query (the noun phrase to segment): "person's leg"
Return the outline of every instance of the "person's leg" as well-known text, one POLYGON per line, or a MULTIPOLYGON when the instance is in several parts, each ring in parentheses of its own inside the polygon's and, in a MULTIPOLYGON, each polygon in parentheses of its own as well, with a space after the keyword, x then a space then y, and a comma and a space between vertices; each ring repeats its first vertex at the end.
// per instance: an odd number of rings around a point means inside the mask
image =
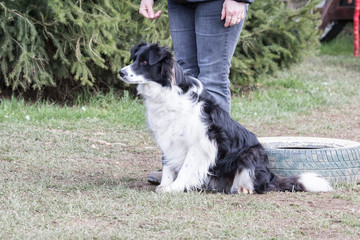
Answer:
MULTIPOLYGON (((228 28, 224 28, 224 21, 220 20, 223 1, 217 1, 186 6, 177 4, 168 0, 168 10, 171 35, 176 59, 183 62, 182 67, 191 75, 201 80, 220 106, 230 113, 230 108, 231 100, 229 76, 230 61, 235 50, 236 45, 242 28, 243 22, 228 28)), ((162 172, 158 171, 150 174, 148 180, 151 184, 160 184, 162 172)))
POLYGON ((196 4, 192 4, 184 5, 176 3, 172 1, 168 1, 168 9, 169 23, 173 46, 176 60, 180 61, 180 64, 184 70, 192 76, 197 77, 199 73, 197 62, 197 51, 195 29, 195 8, 196 4))
POLYGON ((197 48, 197 56, 199 71, 198 79, 202 81, 208 91, 222 108, 230 113, 231 107, 231 99, 229 75, 230 71, 231 59, 233 55, 243 26, 244 20, 234 26, 226 28, 224 26, 224 22, 221 18, 221 14, 223 3, 225 1, 209 1, 211 2, 199 3, 196 8, 195 19, 195 28, 197 48))
MULTIPOLYGON (((168 10, 170 30, 171 34, 174 51, 176 60, 180 61, 182 68, 189 74, 195 77, 197 77, 199 73, 199 69, 197 63, 196 34, 195 36, 195 8, 196 4, 183 5, 175 3, 172 1, 168 1, 168 10)), ((159 171, 151 172, 148 177, 148 181, 152 184, 158 185, 161 183, 162 175, 162 170, 159 171)))

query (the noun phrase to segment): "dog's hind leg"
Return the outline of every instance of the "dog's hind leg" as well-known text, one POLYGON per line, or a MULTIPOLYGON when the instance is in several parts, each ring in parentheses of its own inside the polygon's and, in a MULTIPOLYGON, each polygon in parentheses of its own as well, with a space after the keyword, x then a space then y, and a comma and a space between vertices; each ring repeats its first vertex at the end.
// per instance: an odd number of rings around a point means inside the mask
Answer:
POLYGON ((239 170, 235 175, 232 186, 230 190, 231 195, 232 194, 243 193, 248 194, 252 194, 254 190, 253 178, 254 174, 250 169, 241 169, 243 170, 239 170))

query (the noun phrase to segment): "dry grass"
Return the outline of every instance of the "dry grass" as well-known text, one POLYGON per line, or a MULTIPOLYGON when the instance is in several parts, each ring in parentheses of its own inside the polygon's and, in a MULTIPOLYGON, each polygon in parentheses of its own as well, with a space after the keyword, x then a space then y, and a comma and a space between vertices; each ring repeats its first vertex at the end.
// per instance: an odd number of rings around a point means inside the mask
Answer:
MULTIPOLYGON (((28 105, 22 101, 4 100, 0 105, 0 239, 157 239, 161 238, 172 239, 336 239, 360 239, 360 185, 337 186, 335 192, 318 194, 310 193, 271 193, 263 195, 231 195, 198 193, 164 194, 154 194, 154 187, 146 183, 147 172, 160 168, 160 154, 146 129, 141 102, 128 99, 119 99, 113 96, 105 96, 83 106, 63 107, 42 103, 28 105)), ((233 99, 233 116, 260 136, 299 135, 345 138, 360 141, 360 114, 358 85, 360 81, 359 64, 350 58, 322 56, 310 59, 291 70, 263 82, 260 89, 245 97, 233 99)))

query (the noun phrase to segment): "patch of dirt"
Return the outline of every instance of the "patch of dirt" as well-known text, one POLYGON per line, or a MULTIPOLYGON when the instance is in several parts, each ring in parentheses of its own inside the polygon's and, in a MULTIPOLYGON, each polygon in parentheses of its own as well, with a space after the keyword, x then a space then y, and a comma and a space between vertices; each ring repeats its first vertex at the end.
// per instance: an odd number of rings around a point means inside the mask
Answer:
MULTIPOLYGON (((273 223, 275 225, 285 225, 289 224, 283 214, 283 212, 294 212, 294 222, 298 223, 302 223, 299 227, 300 234, 303 234, 306 239, 353 239, 354 235, 350 234, 348 238, 343 234, 347 231, 352 232, 358 232, 358 223, 351 224, 352 219, 357 219, 360 214, 360 205, 359 198, 355 196, 357 200, 353 199, 340 198, 339 195, 348 196, 347 189, 340 189, 335 192, 329 193, 278 193, 274 192, 262 195, 254 195, 253 197, 263 199, 264 202, 275 204, 279 211, 273 211, 270 213, 280 216, 274 216, 273 223), (318 224, 322 227, 321 228, 315 226, 318 224), (314 225, 309 224, 309 222, 313 223, 314 225), (305 220, 301 218, 305 216, 305 220)), ((354 195, 358 194, 360 190, 357 186, 357 191, 354 195)))

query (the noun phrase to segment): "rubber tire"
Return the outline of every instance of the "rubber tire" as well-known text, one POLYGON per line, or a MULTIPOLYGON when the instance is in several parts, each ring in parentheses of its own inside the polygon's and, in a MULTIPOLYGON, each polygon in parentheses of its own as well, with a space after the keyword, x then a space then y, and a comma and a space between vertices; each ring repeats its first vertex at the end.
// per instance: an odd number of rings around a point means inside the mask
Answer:
POLYGON ((305 172, 316 172, 332 183, 355 183, 360 181, 360 143, 352 141, 338 139, 328 138, 294 137, 271 137, 267 138, 259 138, 259 140, 265 148, 268 154, 270 164, 270 168, 276 175, 284 177, 298 175, 305 172))

